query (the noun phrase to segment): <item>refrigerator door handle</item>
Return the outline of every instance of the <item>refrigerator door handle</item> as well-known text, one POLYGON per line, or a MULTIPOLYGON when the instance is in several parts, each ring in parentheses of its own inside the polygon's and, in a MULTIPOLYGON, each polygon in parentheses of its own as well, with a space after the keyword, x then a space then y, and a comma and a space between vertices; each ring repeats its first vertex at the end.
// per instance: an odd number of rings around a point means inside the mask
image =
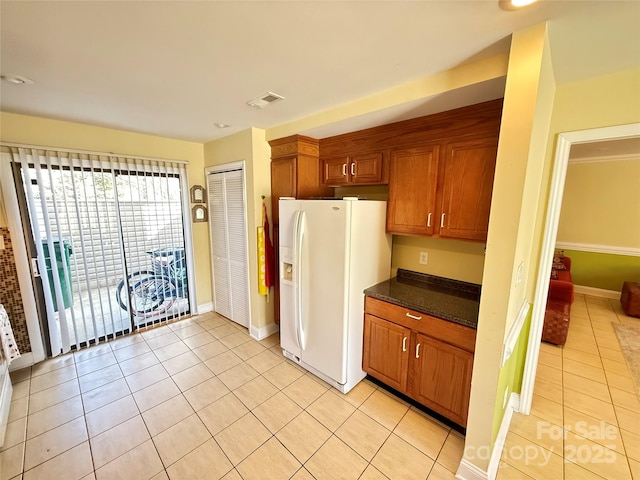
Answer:
POLYGON ((298 272, 298 280, 296 294, 296 310, 297 330, 299 333, 299 342, 301 350, 305 350, 306 346, 306 338, 303 326, 302 310, 303 302, 302 296, 304 284, 304 268, 303 245, 305 234, 305 220, 306 216, 304 211, 299 211, 297 235, 296 239, 297 249, 296 263, 298 272))
POLYGON ((302 300, 303 264, 303 254, 302 249, 305 230, 305 211, 297 210, 294 215, 293 244, 293 278, 294 300, 294 319, 297 345, 301 350, 305 350, 306 344, 302 320, 302 300))
POLYGON ((298 316, 299 308, 298 300, 299 282, 300 277, 298 268, 299 264, 299 245, 298 241, 299 233, 299 224, 301 211, 298 210, 294 212, 293 223, 293 270, 292 274, 293 292, 293 305, 294 313, 293 317, 296 343, 299 348, 301 347, 298 316))

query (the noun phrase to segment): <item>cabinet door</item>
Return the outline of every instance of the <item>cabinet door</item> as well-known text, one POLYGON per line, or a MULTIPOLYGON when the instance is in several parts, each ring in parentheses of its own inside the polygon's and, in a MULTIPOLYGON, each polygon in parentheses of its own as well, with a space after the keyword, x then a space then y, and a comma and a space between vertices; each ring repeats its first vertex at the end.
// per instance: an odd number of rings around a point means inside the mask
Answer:
POLYGON ((438 412, 462 426, 466 426, 469 401, 473 359, 473 355, 466 351, 421 334, 416 334, 416 339, 412 354, 414 365, 412 380, 412 392, 411 396, 424 405, 438 412))
POLYGON ((353 155, 349 166, 350 180, 353 184, 368 185, 374 185, 383 183, 383 154, 379 152, 380 153, 375 153, 360 155, 353 155))
POLYGON ((336 157, 323 159, 321 160, 322 168, 322 182, 326 185, 330 186, 343 185, 349 183, 349 157, 344 156, 342 157, 336 157))
POLYGON ((365 313, 364 325, 363 370, 378 379, 395 389, 403 392, 407 392, 407 387, 409 352, 410 330, 395 324, 365 313))
POLYGON ((278 199, 281 197, 296 197, 297 190, 296 179, 296 157, 272 160, 271 165, 271 185, 273 224, 279 225, 279 206, 278 199))
POLYGON ((430 235, 434 233, 434 224, 437 222, 435 208, 439 145, 430 145, 422 147, 396 151, 392 153, 390 164, 389 193, 387 212, 387 232, 397 234, 430 235))
POLYGON ((447 147, 444 171, 444 178, 442 200, 440 236, 476 240, 486 240, 487 233, 497 150, 497 142, 495 138, 491 139, 450 143, 447 147))

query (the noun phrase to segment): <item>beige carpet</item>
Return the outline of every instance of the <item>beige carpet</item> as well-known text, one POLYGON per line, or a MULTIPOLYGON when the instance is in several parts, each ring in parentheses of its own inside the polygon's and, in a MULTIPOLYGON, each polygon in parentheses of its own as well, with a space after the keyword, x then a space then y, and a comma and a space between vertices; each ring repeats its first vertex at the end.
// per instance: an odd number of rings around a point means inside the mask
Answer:
POLYGON ((640 326, 627 325, 623 324, 613 324, 614 328, 620 344, 622 352, 629 366, 636 388, 638 395, 640 395, 640 326))

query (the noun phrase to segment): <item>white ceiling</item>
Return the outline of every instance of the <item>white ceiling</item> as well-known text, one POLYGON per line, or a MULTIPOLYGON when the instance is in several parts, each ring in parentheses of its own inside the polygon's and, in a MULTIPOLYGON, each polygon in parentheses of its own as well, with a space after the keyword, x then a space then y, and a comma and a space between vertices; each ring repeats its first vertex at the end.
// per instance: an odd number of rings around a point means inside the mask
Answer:
MULTIPOLYGON (((0 108, 4 111, 54 118, 204 143, 249 127, 268 128, 302 118, 451 68, 463 63, 509 50, 509 34, 548 19, 556 79, 565 82, 640 66, 640 1, 542 1, 515 13, 500 10, 497 0, 443 1, 298 1, 225 1, 78 1, 74 2, 0 1, 0 73, 24 75, 36 83, 29 86, 0 84, 0 108), (269 91, 282 95, 287 99, 260 111, 244 103, 269 91), (217 121, 233 125, 227 129, 216 129, 217 121)), ((323 137, 502 96, 503 79, 461 91, 423 100, 305 133, 323 137)))

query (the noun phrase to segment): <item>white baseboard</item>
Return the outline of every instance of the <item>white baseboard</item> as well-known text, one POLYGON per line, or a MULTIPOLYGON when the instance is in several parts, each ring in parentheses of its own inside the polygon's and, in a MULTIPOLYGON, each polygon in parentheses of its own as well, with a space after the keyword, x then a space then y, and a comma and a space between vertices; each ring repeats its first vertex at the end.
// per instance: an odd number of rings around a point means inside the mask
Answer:
POLYGON ((208 302, 210 303, 200 304, 202 305, 197 305, 197 314, 201 314, 213 311, 214 307, 213 302, 208 302))
POLYGON ((574 284, 574 292, 578 294, 584 294, 593 296, 620 300, 621 292, 585 286, 577 285, 574 284))
POLYGON ((9 367, 9 371, 14 371, 34 365, 35 363, 34 357, 32 351, 27 353, 21 354, 21 356, 12 361, 9 367))
POLYGON ((488 480, 487 472, 484 471, 467 460, 463 458, 461 462, 455 475, 455 478, 459 480, 488 480))
POLYGON ((520 397, 518 393, 511 393, 492 451, 487 471, 485 471, 475 465, 468 460, 463 458, 455 475, 458 480, 494 480, 496 477, 503 448, 507 436, 514 411, 519 411, 520 397))
POLYGON ((261 340, 278 332, 280 326, 274 323, 269 324, 259 328, 252 325, 250 328, 250 336, 257 340, 261 340))

